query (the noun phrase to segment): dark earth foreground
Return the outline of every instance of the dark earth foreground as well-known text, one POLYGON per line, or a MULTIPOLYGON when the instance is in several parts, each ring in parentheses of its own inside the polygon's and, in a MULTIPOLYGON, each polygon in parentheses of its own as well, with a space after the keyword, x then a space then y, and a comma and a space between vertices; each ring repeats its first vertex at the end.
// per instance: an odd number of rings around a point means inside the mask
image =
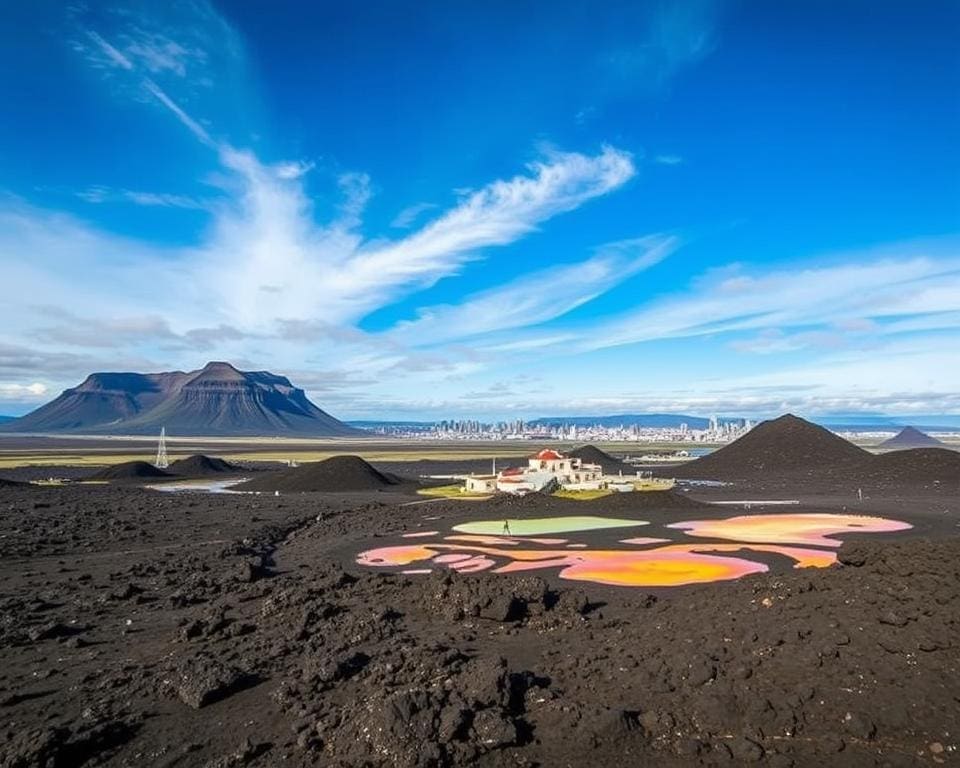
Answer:
MULTIPOLYGON (((422 766, 685 766, 689 765, 852 766, 960 764, 960 502, 954 489, 920 486, 871 494, 855 511, 904 519, 916 527, 907 533, 853 537, 841 548, 840 565, 825 569, 785 568, 732 582, 651 592, 559 580, 551 570, 524 576, 440 574, 404 576, 353 564, 359 550, 396 543, 398 535, 506 513, 495 503, 446 501, 400 505, 416 498, 390 489, 361 494, 183 495, 127 487, 0 487, 0 766, 422 766)), ((854 511, 852 489, 812 488, 809 480, 801 487, 693 489, 687 498, 802 498, 801 511, 854 511)), ((654 523, 745 513, 739 508, 664 504, 659 510, 638 499, 617 499, 614 515, 641 517, 654 523)), ((525 500, 510 507, 511 518, 567 512, 604 515, 606 503, 525 500)))

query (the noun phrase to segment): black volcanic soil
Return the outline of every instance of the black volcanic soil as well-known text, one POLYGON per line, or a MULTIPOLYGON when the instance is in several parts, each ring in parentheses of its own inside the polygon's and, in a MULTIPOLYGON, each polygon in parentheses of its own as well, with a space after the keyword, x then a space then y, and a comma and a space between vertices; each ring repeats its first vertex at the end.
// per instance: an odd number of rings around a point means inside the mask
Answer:
POLYGON ((236 490, 270 492, 278 491, 282 493, 375 491, 400 485, 405 482, 402 478, 378 470, 360 457, 347 455, 334 457, 318 462, 307 463, 290 469, 269 472, 237 486, 236 490))
POLYGON ((893 451, 873 457, 861 469, 861 476, 882 482, 898 485, 921 482, 938 482, 954 488, 960 495, 960 453, 944 448, 915 448, 913 449, 893 451))
POLYGON ((144 461, 132 461, 113 465, 97 471, 83 478, 90 481, 129 481, 171 478, 171 473, 158 468, 152 464, 144 461))
MULTIPOLYGON (((597 508, 602 508, 603 514, 617 515, 623 512, 642 512, 646 510, 673 511, 703 509, 709 506, 683 493, 672 491, 652 491, 640 493, 618 493, 604 497, 601 503, 584 505, 584 501, 534 493, 521 496, 502 494, 494 496, 483 504, 482 508, 504 514, 509 513, 511 517, 521 517, 527 511, 531 516, 584 514, 586 510, 592 510, 589 514, 595 514, 597 508)), ((462 502, 455 500, 438 501, 430 506, 431 514, 454 510, 462 512, 462 502)))
MULTIPOLYGON (((907 486, 865 502, 857 511, 899 516, 917 527, 905 536, 861 536, 841 549, 842 565, 827 569, 775 570, 735 582, 656 592, 559 581, 550 570, 535 576, 457 575, 404 576, 353 565, 358 550, 396 543, 400 533, 446 528, 464 520, 561 512, 642 516, 655 528, 672 521, 744 512, 697 505, 712 492, 618 495, 590 503, 531 497, 492 502, 417 501, 415 496, 310 494, 285 496, 174 495, 125 487, 0 488, 0 766, 329 766, 587 766, 602 765, 929 766, 957 761, 960 708, 960 496, 940 487, 907 486)), ((804 509, 838 510, 850 500, 827 480, 786 486, 786 490, 806 500, 804 509)), ((735 487, 749 498, 759 486, 735 487)))
POLYGON ((167 469, 169 473, 180 476, 193 477, 203 477, 222 474, 236 474, 242 471, 240 467, 224 460, 219 458, 199 454, 172 462, 167 469))

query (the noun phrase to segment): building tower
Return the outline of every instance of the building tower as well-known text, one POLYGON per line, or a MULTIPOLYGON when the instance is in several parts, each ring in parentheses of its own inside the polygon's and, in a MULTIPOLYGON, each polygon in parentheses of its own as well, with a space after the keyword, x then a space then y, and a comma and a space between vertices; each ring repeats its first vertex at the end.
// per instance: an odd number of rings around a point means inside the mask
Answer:
POLYGON ((165 427, 162 427, 159 439, 157 454, 155 462, 155 466, 160 469, 164 469, 168 468, 169 464, 166 446, 165 427))

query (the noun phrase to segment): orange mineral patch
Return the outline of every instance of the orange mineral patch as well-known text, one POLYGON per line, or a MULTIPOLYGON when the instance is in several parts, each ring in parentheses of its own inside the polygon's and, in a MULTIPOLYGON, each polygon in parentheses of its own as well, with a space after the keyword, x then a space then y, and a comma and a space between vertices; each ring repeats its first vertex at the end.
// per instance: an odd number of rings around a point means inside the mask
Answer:
POLYGON ((456 533, 438 541, 389 546, 360 553, 356 559, 360 565, 404 568, 403 573, 429 572, 431 564, 465 573, 488 571, 503 574, 557 568, 559 578, 620 586, 669 587, 724 581, 769 570, 767 565, 754 559, 755 554, 776 554, 793 560, 796 567, 825 567, 837 562, 835 548, 842 542, 830 536, 846 533, 874 533, 905 530, 912 527, 900 521, 875 517, 823 514, 787 514, 750 516, 679 522, 669 526, 695 536, 726 540, 718 542, 671 543, 664 539, 642 537, 620 540, 630 547, 611 549, 592 549, 586 544, 563 539, 504 536, 456 533))
POLYGON ((721 519, 684 521, 667 526, 683 531, 692 536, 723 539, 751 543, 774 543, 795 544, 830 547, 839 547, 842 542, 831 536, 847 533, 875 533, 901 531, 913 527, 905 522, 877 517, 840 514, 810 514, 747 515, 721 519))

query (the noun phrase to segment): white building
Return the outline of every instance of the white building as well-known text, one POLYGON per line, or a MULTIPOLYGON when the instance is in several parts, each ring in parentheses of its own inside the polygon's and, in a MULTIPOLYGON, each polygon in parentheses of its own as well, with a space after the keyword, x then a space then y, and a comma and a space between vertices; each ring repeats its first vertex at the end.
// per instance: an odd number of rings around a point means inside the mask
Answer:
POLYGON ((560 489, 574 491, 610 490, 620 492, 648 490, 665 490, 673 487, 674 481, 654 478, 650 472, 638 472, 634 475, 605 475, 601 465, 585 463, 579 458, 567 456, 553 449, 544 449, 528 459, 528 466, 508 468, 494 474, 471 475, 464 478, 464 493, 488 494, 496 491, 520 495, 532 492, 549 491, 560 489))
POLYGON ((568 490, 597 490, 604 487, 602 466, 595 464, 585 464, 578 458, 566 456, 552 449, 544 449, 529 459, 527 468, 511 468, 498 473, 496 486, 499 491, 518 494, 543 490, 552 485, 568 490))
POLYGON ((497 475, 491 474, 489 475, 474 475, 468 476, 465 480, 465 492, 470 493, 494 493, 497 489, 497 475))

